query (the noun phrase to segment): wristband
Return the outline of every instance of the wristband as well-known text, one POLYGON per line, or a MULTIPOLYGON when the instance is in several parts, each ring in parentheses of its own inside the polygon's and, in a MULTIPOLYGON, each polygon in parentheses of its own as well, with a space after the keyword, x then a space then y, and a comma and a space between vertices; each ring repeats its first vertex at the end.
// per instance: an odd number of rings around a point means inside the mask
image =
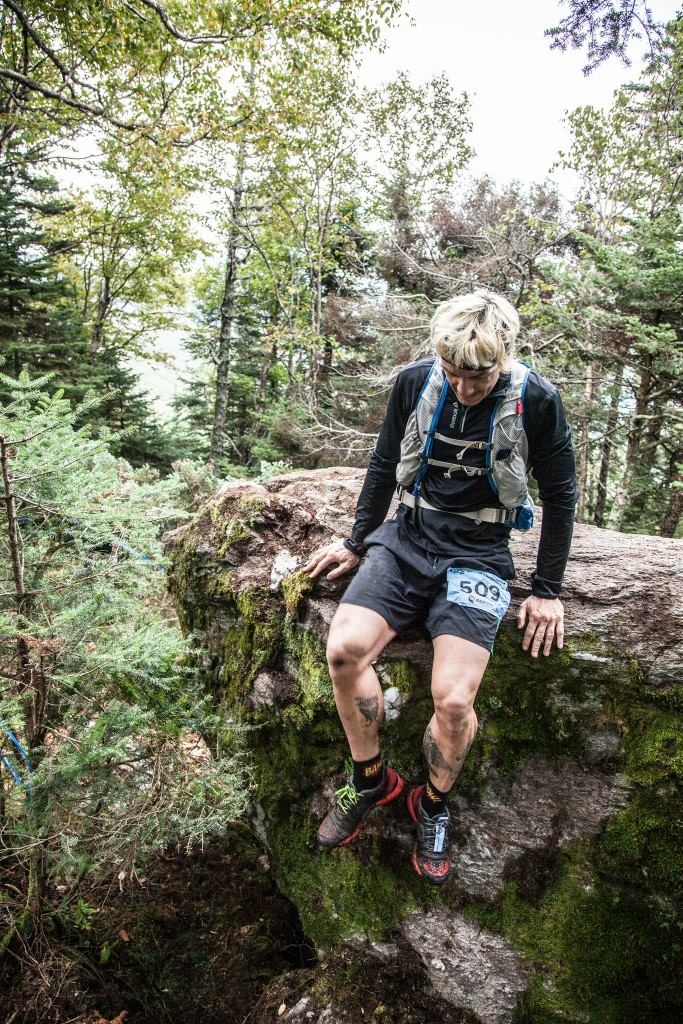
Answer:
POLYGON ((347 538, 343 543, 346 548, 359 558, 366 552, 367 548, 362 542, 357 542, 347 538))

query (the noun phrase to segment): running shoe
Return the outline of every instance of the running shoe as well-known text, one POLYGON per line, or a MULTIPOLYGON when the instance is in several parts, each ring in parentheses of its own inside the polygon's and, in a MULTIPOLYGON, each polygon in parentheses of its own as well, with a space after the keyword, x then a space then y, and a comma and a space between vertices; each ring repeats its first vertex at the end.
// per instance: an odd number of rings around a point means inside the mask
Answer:
POLYGON ((352 778, 342 787, 335 792, 336 800, 335 805, 323 820, 318 830, 317 839, 319 845, 327 847, 346 846, 356 839, 362 829, 364 816, 374 807, 385 806, 400 796, 404 788, 404 779, 386 763, 383 779, 374 789, 359 791, 354 787, 352 778))
POLYGON ((425 787, 423 785, 410 790, 407 801, 409 812, 417 827, 417 842, 412 855, 412 863, 416 872, 432 884, 441 885, 448 880, 450 869, 449 851, 450 835, 450 815, 448 811, 431 818, 422 807, 421 798, 425 787))

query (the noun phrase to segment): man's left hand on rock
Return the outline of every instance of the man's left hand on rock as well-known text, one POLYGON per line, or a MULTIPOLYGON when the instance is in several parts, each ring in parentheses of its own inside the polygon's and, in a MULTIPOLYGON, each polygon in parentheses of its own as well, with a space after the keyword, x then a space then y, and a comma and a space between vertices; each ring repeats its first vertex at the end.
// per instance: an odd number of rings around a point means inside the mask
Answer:
POLYGON ((554 638, 558 649, 562 649, 564 636, 564 606, 558 598, 543 598, 532 595, 521 604, 517 618, 518 629, 526 628, 522 644, 523 650, 529 650, 532 657, 536 658, 543 646, 543 655, 548 656, 551 652, 554 638))
POLYGON ((343 540, 334 540, 316 552, 303 568, 303 572, 308 572, 313 579, 331 565, 338 566, 327 574, 327 579, 333 580, 356 567, 360 563, 360 558, 344 545, 343 540))

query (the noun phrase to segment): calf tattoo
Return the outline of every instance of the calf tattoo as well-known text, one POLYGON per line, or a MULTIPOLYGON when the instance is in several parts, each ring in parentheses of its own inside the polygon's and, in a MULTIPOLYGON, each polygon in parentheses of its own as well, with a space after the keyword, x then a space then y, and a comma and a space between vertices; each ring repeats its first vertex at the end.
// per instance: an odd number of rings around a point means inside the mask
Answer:
POLYGON ((428 725, 425 731, 423 741, 423 750, 430 768, 437 772, 445 771, 454 776, 457 775, 459 769, 452 766, 443 755, 434 739, 430 725, 428 725))
POLYGON ((434 738, 430 725, 428 725, 424 734, 423 747, 424 753, 431 770, 435 772, 445 771, 455 779, 458 775, 466 758, 468 752, 472 744, 473 740, 469 742, 462 753, 455 756, 454 765, 451 765, 441 752, 434 738))
POLYGON ((367 698, 361 697, 355 698, 355 704, 368 725, 375 722, 381 722, 382 718, 382 713, 379 707, 379 697, 373 697, 367 698))

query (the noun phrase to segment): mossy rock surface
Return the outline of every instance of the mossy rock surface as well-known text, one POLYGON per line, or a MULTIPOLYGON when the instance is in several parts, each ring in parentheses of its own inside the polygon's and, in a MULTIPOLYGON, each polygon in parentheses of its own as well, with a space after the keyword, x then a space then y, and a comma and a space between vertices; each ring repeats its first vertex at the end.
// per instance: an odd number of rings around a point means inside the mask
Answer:
MULTIPOLYGON (((663 634, 674 626, 683 594, 679 565, 681 542, 627 537, 580 527, 567 582, 568 642, 564 651, 535 662, 522 653, 512 618, 502 629, 476 703, 481 727, 451 802, 455 826, 454 877, 442 891, 426 887, 410 869, 411 829, 402 806, 376 812, 352 850, 319 851, 314 844, 316 828, 345 772, 345 742, 336 714, 324 652, 326 628, 346 581, 312 583, 300 573, 271 589, 271 572, 276 556, 284 550, 304 558, 350 520, 360 478, 343 470, 278 479, 265 487, 225 494, 176 541, 171 582, 185 629, 197 637, 197 662, 224 715, 226 739, 243 745, 254 767, 254 797, 279 886, 296 905, 308 937, 322 953, 364 936, 374 942, 400 937, 405 916, 441 907, 503 937, 515 949, 529 982, 513 1016, 517 1021, 664 1022, 683 1019, 682 933, 683 881, 683 800, 681 716, 683 628, 664 651, 663 634), (649 575, 628 589, 628 559, 650 551, 649 575), (655 576, 666 593, 666 616, 660 591, 654 600, 655 576), (476 858, 493 862, 486 876, 476 858), (652 658, 645 656, 650 635, 652 658)), ((384 689, 396 689, 401 713, 384 727, 383 749, 408 782, 419 779, 422 732, 431 714, 428 646, 419 630, 392 643, 377 666, 384 689)), ((529 567, 533 543, 528 537, 514 550, 519 571, 529 567)), ((529 591, 514 585, 517 598, 529 591)))

